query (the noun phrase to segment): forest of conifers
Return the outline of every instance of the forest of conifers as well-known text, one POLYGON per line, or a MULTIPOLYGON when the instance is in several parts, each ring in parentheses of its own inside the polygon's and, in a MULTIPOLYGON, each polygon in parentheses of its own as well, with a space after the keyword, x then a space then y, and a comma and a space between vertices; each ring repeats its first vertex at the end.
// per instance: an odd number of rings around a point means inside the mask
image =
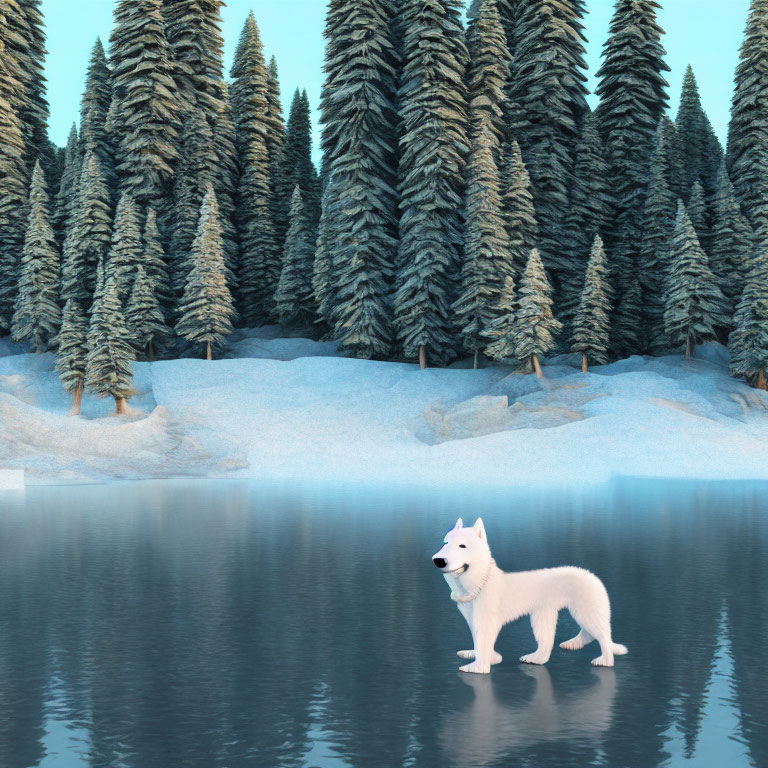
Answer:
POLYGON ((729 344, 732 373, 765 388, 768 347, 768 0, 752 0, 736 78, 727 148, 723 149, 702 108, 694 73, 688 68, 676 119, 669 116, 665 56, 655 0, 618 0, 599 72, 594 113, 587 104, 583 0, 474 0, 466 26, 460 0, 330 0, 326 25, 325 83, 320 104, 322 162, 318 173, 312 162, 311 109, 306 92, 296 92, 284 123, 276 61, 266 62, 256 18, 247 17, 228 78, 224 74, 220 0, 118 0, 109 45, 94 44, 77 122, 64 149, 50 143, 44 74, 45 35, 39 0, 0 0, 0 330, 37 352, 56 351, 58 375, 78 406, 84 389, 123 402, 132 392, 132 361, 220 351, 234 328, 280 323, 285 332, 339 340, 341 352, 361 358, 419 360, 423 366, 492 358, 540 370, 539 356, 560 352, 580 353, 583 367, 634 354, 694 353, 695 345, 712 339, 729 344))

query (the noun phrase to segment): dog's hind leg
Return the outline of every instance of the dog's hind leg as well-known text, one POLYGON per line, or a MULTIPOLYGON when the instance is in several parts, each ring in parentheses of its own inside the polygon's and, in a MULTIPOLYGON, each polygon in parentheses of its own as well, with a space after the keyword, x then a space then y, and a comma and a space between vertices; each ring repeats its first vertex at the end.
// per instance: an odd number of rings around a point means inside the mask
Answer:
POLYGON ((595 638, 590 633, 583 629, 582 628, 578 635, 571 639, 560 644, 560 648, 573 651, 582 649, 588 644, 592 642, 595 638))
MULTIPOLYGON (((472 650, 461 650, 457 652, 458 656, 463 659, 471 659, 475 658, 475 652, 472 648, 472 650)), ((499 653, 494 650, 491 657, 491 665, 495 665, 502 662, 503 658, 499 653)))
POLYGON ((549 660, 554 643, 558 612, 554 610, 543 608, 531 614, 531 623, 534 634, 538 644, 537 650, 533 653, 522 656, 519 660, 525 663, 536 664, 544 664, 549 660))

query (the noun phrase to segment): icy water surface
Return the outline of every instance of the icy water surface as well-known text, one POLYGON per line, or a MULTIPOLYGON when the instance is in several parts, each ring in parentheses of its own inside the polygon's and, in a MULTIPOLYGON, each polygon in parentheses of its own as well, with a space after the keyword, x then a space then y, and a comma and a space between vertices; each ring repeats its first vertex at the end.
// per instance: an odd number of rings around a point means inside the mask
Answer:
MULTIPOLYGON (((0 495, 0 767, 79 768, 109 766, 131 768, 354 767, 368 768, 505 766, 558 767, 768 767, 768 488, 621 482, 608 491, 574 497, 565 493, 489 500, 365 494, 308 498, 234 483, 157 483, 27 491, 26 496, 0 495), (469 633, 430 557, 459 513, 470 523, 482 511, 496 561, 507 571, 575 563, 601 575, 613 600, 615 639, 631 648, 613 670, 593 670, 594 645, 576 654, 558 650, 545 668, 524 667, 515 660, 535 647, 526 619, 504 629, 497 645, 505 660, 487 676, 459 674, 456 650, 470 646, 469 633)), ((565 614, 558 627, 558 642, 575 634, 565 614)))

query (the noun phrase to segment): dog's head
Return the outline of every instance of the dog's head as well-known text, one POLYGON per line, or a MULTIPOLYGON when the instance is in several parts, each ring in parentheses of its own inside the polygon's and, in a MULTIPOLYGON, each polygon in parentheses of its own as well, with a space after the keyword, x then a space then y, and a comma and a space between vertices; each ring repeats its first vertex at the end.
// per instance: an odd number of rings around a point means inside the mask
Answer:
POLYGON ((444 539, 444 545, 432 558, 434 564, 445 575, 460 576, 477 563, 486 562, 490 552, 487 541, 486 533, 482 519, 478 518, 473 526, 469 528, 463 527, 463 520, 459 518, 454 528, 447 533, 444 539))

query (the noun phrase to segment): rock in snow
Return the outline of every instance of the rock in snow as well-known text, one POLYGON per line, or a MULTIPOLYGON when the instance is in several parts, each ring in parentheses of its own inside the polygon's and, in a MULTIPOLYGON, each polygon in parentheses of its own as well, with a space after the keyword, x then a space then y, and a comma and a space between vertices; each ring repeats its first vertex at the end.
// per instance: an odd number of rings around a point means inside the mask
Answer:
POLYGON ((135 364, 135 388, 129 416, 112 416, 113 402, 85 396, 82 418, 68 417, 69 399, 58 384, 52 355, 31 355, 9 342, 0 349, 0 468, 26 470, 26 484, 97 481, 165 476, 231 477, 275 481, 333 484, 431 485, 492 488, 603 483, 615 475, 723 479, 768 479, 768 396, 729 377, 723 349, 712 345, 698 351, 699 359, 634 357, 581 374, 577 359, 566 356, 547 362, 544 382, 497 365, 481 370, 455 368, 418 370, 418 366, 332 357, 333 345, 300 339, 279 339, 271 328, 240 334, 229 350, 232 358, 210 362, 194 359, 135 364))

